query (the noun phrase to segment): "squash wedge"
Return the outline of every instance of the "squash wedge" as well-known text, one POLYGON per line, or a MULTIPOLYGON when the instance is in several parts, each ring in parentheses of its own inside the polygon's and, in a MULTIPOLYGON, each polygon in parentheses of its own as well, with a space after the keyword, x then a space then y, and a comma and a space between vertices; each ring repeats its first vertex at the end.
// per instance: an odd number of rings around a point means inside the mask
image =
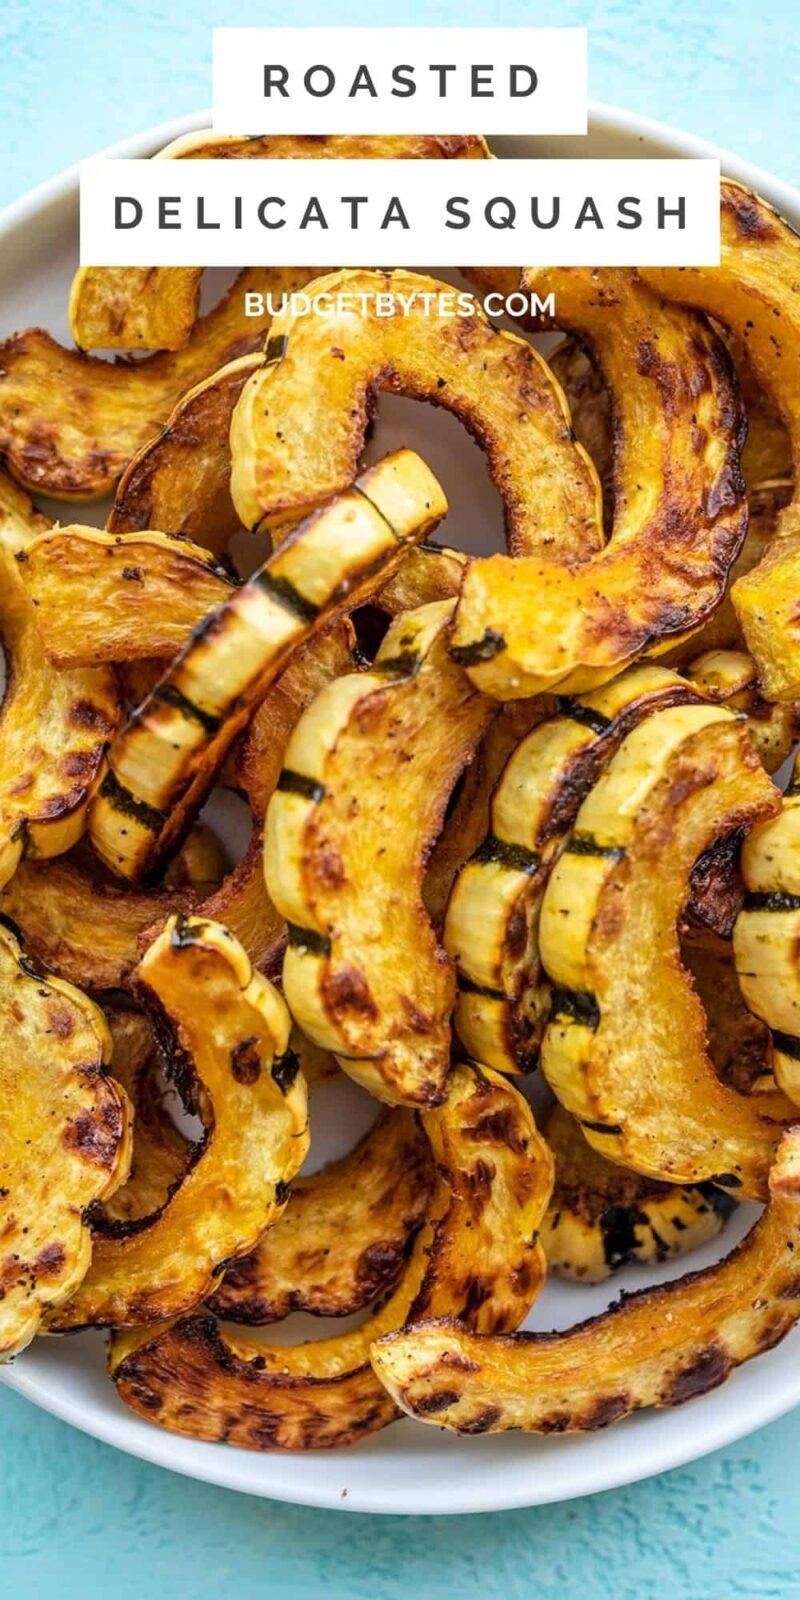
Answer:
POLYGON ((735 1367, 778 1344, 800 1317, 798 1254, 800 1247, 800 1131, 790 1128, 783 1135, 770 1176, 767 1209, 745 1239, 721 1262, 676 1281, 628 1295, 604 1313, 565 1332, 484 1337, 446 1320, 430 1321, 383 1338, 372 1350, 373 1367, 393 1400, 415 1418, 470 1434, 517 1428, 540 1433, 575 1433, 606 1427, 641 1408, 674 1406, 709 1392, 723 1382, 735 1367))
POLYGON ((659 1263, 688 1253, 717 1236, 736 1205, 729 1193, 709 1183, 698 1186, 663 1184, 611 1163, 590 1146, 575 1120, 557 1103, 542 1129, 555 1159, 556 1177, 550 1207, 542 1227, 541 1240, 550 1273, 585 1282, 602 1282, 618 1269, 632 1263, 659 1263))
POLYGON ((412 1317, 446 1311, 463 1316, 468 1324, 485 1332, 519 1325, 544 1280, 544 1259, 536 1237, 552 1187, 552 1159, 526 1103, 511 1086, 482 1067, 455 1066, 444 1105, 421 1116, 439 1177, 422 1228, 417 1234, 400 1281, 391 1297, 355 1331, 293 1347, 231 1338, 210 1315, 201 1313, 161 1329, 144 1328, 112 1336, 109 1355, 111 1374, 122 1400, 146 1419, 188 1436, 229 1442, 250 1449, 305 1449, 341 1446, 365 1437, 395 1419, 396 1409, 368 1365, 371 1341, 412 1317))
POLYGON ((234 411, 231 429, 233 502, 244 525, 280 534, 332 494, 340 492, 356 473, 377 391, 390 391, 430 402, 453 412, 485 451, 489 473, 503 500, 508 545, 516 555, 545 545, 563 559, 590 555, 601 545, 599 483, 587 455, 572 439, 565 401, 545 362, 525 340, 494 328, 480 310, 467 318, 427 314, 425 298, 452 291, 439 281, 405 271, 381 273, 360 270, 335 273, 315 281, 314 293, 370 297, 364 310, 322 317, 293 315, 291 304, 273 321, 261 368, 248 380, 234 411), (393 316, 377 316, 374 295, 390 291, 395 296, 393 316))
POLYGON ((301 644, 370 595, 401 559, 406 545, 424 537, 444 515, 447 503, 433 474, 413 451, 398 451, 360 475, 353 486, 309 519, 231 598, 209 616, 114 741, 108 755, 108 770, 91 809, 89 828, 96 851, 113 872, 131 880, 156 873, 189 828, 237 735, 292 653, 301 644))
POLYGON ((6 653, 8 687, 0 705, 0 887, 9 880, 22 856, 50 857, 67 851, 84 832, 88 802, 103 772, 105 748, 120 719, 121 711, 116 683, 109 669, 55 672, 49 664, 40 641, 35 611, 21 576, 30 547, 49 524, 35 512, 25 492, 0 472, 0 639, 6 653))
POLYGON ((52 1332, 92 1325, 130 1326, 179 1314, 198 1304, 211 1289, 216 1275, 231 1257, 247 1254, 286 1202, 289 1184, 302 1163, 308 1147, 306 1088, 295 1054, 289 1051, 290 1018, 282 998, 270 983, 254 971, 244 951, 224 927, 198 918, 173 918, 148 951, 137 969, 135 988, 164 1041, 165 1051, 184 1101, 208 1118, 205 1136, 182 1181, 158 1212, 145 1220, 111 1224, 96 1234, 92 1264, 76 1295, 50 1319, 52 1332))
POLYGON ((450 1018, 455 991, 454 972, 425 913, 421 895, 426 856, 439 831, 450 792, 494 713, 494 705, 473 691, 466 676, 448 658, 448 641, 454 601, 443 601, 397 616, 389 630, 370 671, 340 679, 313 700, 287 745, 284 768, 268 808, 264 858, 268 890, 290 926, 283 972, 284 991, 293 1014, 306 1035, 337 1055, 345 1071, 383 1101, 424 1106, 441 1101, 450 1062, 450 1018))
POLYGON ((579 692, 603 683, 643 652, 664 649, 704 621, 723 596, 727 573, 745 537, 746 511, 740 460, 746 422, 730 361, 723 343, 696 313, 664 304, 632 271, 579 269, 523 274, 523 285, 540 293, 556 289, 558 320, 588 342, 609 387, 614 407, 614 514, 610 540, 572 561, 556 545, 492 556, 472 562, 465 578, 454 629, 453 648, 478 688, 503 700, 548 691, 579 692))
MULTIPOLYGON (((197 313, 202 268, 101 268, 81 267, 73 280, 69 307, 70 325, 76 344, 82 349, 182 350, 189 341, 197 313)), ((295 159, 303 157, 342 159, 454 159, 480 159, 490 155, 484 141, 478 136, 461 137, 360 135, 318 136, 276 135, 252 137, 224 136, 206 131, 175 140, 158 153, 157 159, 295 159)))
POLYGON ((79 989, 41 974, 28 960, 11 930, 0 925, 0 1267, 0 1360, 14 1356, 32 1340, 48 1310, 69 1298, 89 1268, 92 1247, 86 1209, 112 1193, 127 1177, 131 1152, 131 1112, 124 1090, 105 1075, 112 1045, 103 1014, 79 989))
POLYGON ((772 1067, 778 1084, 795 1104, 800 1104, 800 901, 800 764, 797 760, 779 815, 754 828, 742 851, 742 864, 748 897, 733 929, 736 970, 741 991, 748 1006, 772 1031, 772 1067))
POLYGON ((397 1108, 385 1111, 350 1154, 295 1182, 287 1206, 252 1254, 232 1263, 207 1307, 219 1317, 241 1323, 267 1325, 300 1310, 321 1316, 350 1316, 388 1293, 397 1281, 417 1230, 423 1225, 435 1178, 429 1146, 412 1112, 397 1108))
POLYGON ((700 687, 706 698, 746 715, 752 742, 768 773, 775 773, 789 757, 800 733, 800 706, 789 703, 773 703, 765 699, 760 690, 755 663, 743 650, 705 650, 685 666, 685 675, 700 687))
POLYGON ((782 1096, 741 1096, 720 1083, 707 1052, 704 1012, 679 954, 678 923, 688 896, 692 866, 713 841, 744 832, 778 812, 781 798, 763 771, 744 725, 722 706, 682 705, 655 713, 629 734, 579 810, 570 843, 551 875, 542 903, 539 933, 542 961, 554 985, 550 1018, 542 1043, 541 1062, 546 1078, 563 1105, 579 1119, 590 1143, 608 1158, 661 1181, 684 1183, 713 1181, 753 1198, 766 1198, 767 1177, 788 1105, 782 1096))

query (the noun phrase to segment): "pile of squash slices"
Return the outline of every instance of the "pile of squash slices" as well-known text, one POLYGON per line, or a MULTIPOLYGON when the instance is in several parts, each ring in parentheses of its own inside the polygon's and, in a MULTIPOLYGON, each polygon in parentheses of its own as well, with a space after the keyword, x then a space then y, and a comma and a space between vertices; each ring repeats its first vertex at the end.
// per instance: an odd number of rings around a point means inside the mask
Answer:
MULTIPOLYGON (((438 282, 407 271, 248 269, 209 314, 198 316, 200 270, 80 270, 69 298, 74 349, 33 328, 5 340, 0 359, 0 626, 8 677, 0 714, 0 1358, 16 1357, 35 1337, 108 1329, 108 1372, 122 1402, 156 1426, 259 1451, 352 1445, 406 1414, 460 1432, 579 1432, 696 1397, 781 1339, 800 1316, 800 762, 782 785, 800 730, 800 240, 759 196, 722 181, 720 267, 709 269, 467 271, 476 307, 464 318, 430 314, 438 282), (506 551, 474 558, 433 539, 448 505, 422 455, 403 447, 365 468, 364 444, 383 391, 448 408, 475 438, 503 505, 506 551), (764 1206, 749 1234, 713 1265, 621 1298, 600 1315, 554 1334, 519 1332, 549 1274, 597 1284, 624 1266, 687 1256, 719 1235, 741 1198, 764 1206), (313 1170, 328 1081, 346 1075, 375 1100, 374 1122, 348 1153, 313 1170), (521 286, 554 296, 560 342, 548 353, 485 317, 480 291, 521 286), (360 313, 247 319, 244 294, 311 285, 363 296, 360 313), (233 862, 203 808, 220 790, 237 793, 250 815, 248 848, 233 862), (114 495, 104 527, 49 522, 28 495, 79 503, 114 495), (302 1343, 269 1330, 296 1311, 358 1320, 302 1343), (398 291, 394 316, 368 310, 385 289, 398 291)), ((487 159, 481 138, 315 139, 315 156, 487 159)), ((302 156, 307 140, 193 137, 161 152, 166 158, 302 156)))

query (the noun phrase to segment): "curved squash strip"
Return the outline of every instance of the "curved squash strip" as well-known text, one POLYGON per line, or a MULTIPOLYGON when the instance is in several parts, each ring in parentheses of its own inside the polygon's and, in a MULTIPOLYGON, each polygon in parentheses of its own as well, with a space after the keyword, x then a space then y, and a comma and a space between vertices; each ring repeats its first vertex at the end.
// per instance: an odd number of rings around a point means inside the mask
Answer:
POLYGON ((501 1071, 514 1073, 535 1068, 550 1003, 550 988, 541 966, 538 928, 542 899, 551 870, 567 839, 582 800, 630 728, 659 708, 700 698, 698 692, 669 669, 647 664, 632 668, 604 689, 562 704, 560 714, 536 727, 511 753, 492 797, 487 834, 457 877, 447 907, 443 944, 457 964, 458 988, 454 1022, 460 1040, 471 1053, 501 1071))
POLYGON ((118 724, 121 709, 115 680, 108 669, 55 672, 47 661, 38 634, 36 613, 21 578, 21 571, 35 537, 50 525, 35 512, 26 494, 0 471, 0 640, 6 656, 7 688, 0 707, 0 887, 8 881, 23 856, 51 857, 67 851, 84 832, 89 799, 102 773, 106 743, 118 724))
POLYGON ((54 528, 36 538, 28 548, 21 574, 36 612, 36 621, 48 659, 59 668, 171 657, 186 645, 189 632, 228 598, 236 583, 208 552, 186 540, 156 531, 122 535, 78 525, 54 528))
MULTIPOLYGON (((630 271, 572 269, 556 274, 558 319, 588 341, 612 396, 615 412, 614 521, 608 544, 574 565, 560 550, 527 551, 524 561, 500 554, 472 562, 466 575, 456 618, 453 648, 479 688, 503 700, 553 690, 578 692, 606 681, 644 650, 664 647, 703 622, 722 597, 727 572, 744 538, 747 518, 739 459, 745 436, 744 414, 724 344, 695 313, 664 304, 630 271)), ((522 283, 543 293, 552 280, 532 270, 522 283)))
POLYGON ((751 739, 766 770, 775 773, 789 757, 800 732, 800 717, 797 705, 769 703, 761 694, 754 662, 745 652, 733 650, 713 650, 705 652, 688 663, 685 669, 686 676, 698 685, 707 698, 744 714, 747 718, 751 739))
POLYGON ((91 810, 90 831, 96 851, 112 870, 131 880, 155 872, 179 842, 202 804, 231 745, 293 651, 351 607, 364 601, 401 560, 405 545, 421 540, 438 522, 448 508, 439 484, 419 456, 401 449, 363 473, 350 488, 308 519, 228 601, 211 613, 113 743, 108 759, 109 769, 91 810))
MULTIPOLYGON (((202 268, 87 268, 80 268, 73 281, 69 306, 70 327, 77 346, 84 349, 181 350, 189 341, 197 313, 202 268)), ((155 159, 295 159, 304 157, 340 159, 481 159, 490 153, 479 136, 392 136, 352 135, 324 136, 273 135, 254 137, 224 136, 206 131, 176 140, 160 151, 155 159)))
POLYGON ((641 275, 661 293, 701 308, 729 327, 744 344, 756 378, 777 409, 789 433, 796 492, 778 520, 777 537, 758 566, 735 584, 733 598, 748 648, 756 662, 765 694, 774 701, 800 698, 800 630, 796 602, 800 564, 800 499, 797 486, 800 463, 800 308, 796 289, 800 270, 800 238, 762 198, 727 179, 721 185, 721 260, 719 268, 647 269, 641 275))
POLYGON ((289 1049, 290 1018, 282 998, 269 982, 254 971, 243 949, 223 927, 197 918, 173 918, 145 955, 137 971, 135 989, 163 1037, 174 1076, 186 1104, 208 1106, 208 1126, 184 1179, 149 1222, 117 1223, 96 1237, 91 1268, 73 1299, 50 1320, 54 1332, 91 1325, 130 1326, 179 1314, 193 1307, 210 1291, 216 1275, 231 1257, 247 1254, 286 1202, 289 1183, 299 1169, 308 1148, 306 1088, 296 1056, 289 1049))
POLYGON ((146 443, 128 464, 118 484, 113 505, 106 524, 108 532, 129 533, 155 528, 185 536, 221 555, 241 525, 230 496, 231 457, 229 437, 232 412, 246 380, 261 365, 261 354, 252 354, 229 363, 189 391, 179 401, 160 433, 146 443))
POLYGON ((145 1328, 111 1337, 110 1370, 122 1400, 148 1420, 192 1437, 226 1441, 250 1449, 307 1449, 339 1446, 355 1442, 393 1421, 397 1411, 368 1365, 371 1341, 413 1317, 446 1312, 463 1316, 470 1326, 485 1332, 518 1326, 544 1281, 544 1258, 536 1237, 552 1187, 552 1157, 535 1127, 529 1107, 512 1087, 481 1066, 455 1066, 444 1105, 421 1116, 439 1176, 424 1226, 418 1233, 402 1276, 392 1296, 355 1331, 291 1348, 230 1338, 208 1314, 184 1319, 163 1330, 145 1328))
POLYGON ((549 1210, 542 1228, 541 1240, 550 1273, 585 1282, 602 1282, 616 1270, 631 1263, 659 1263, 688 1253, 717 1236, 736 1204, 727 1192, 710 1184, 694 1186, 666 1185, 612 1164, 590 1146, 573 1118, 557 1103, 543 1129, 556 1162, 556 1179, 549 1210))
POLYGON ((385 1112, 349 1155, 294 1183, 287 1208, 250 1255, 232 1264, 207 1308, 223 1319, 263 1326, 300 1310, 322 1316, 345 1316, 361 1310, 394 1288, 416 1232, 424 1221, 435 1178, 428 1144, 412 1113, 397 1108, 385 1112))
POLYGON ((364 311, 322 317, 293 315, 290 304, 273 322, 261 370, 248 380, 232 417, 232 499, 245 526, 280 533, 348 483, 356 473, 377 391, 388 391, 435 403, 455 414, 484 450, 490 475, 503 501, 509 547, 517 554, 545 547, 563 559, 586 557, 601 546, 599 483, 587 455, 573 442, 565 401, 545 362, 525 340, 494 328, 479 309, 470 317, 427 316, 423 297, 451 291, 442 282, 405 271, 386 273, 359 270, 335 273, 315 281, 315 293, 371 296, 364 311), (390 291, 396 298, 393 316, 376 316, 374 295, 390 291), (401 311, 401 295, 410 309, 401 311))
POLYGON ((744 1241, 719 1263, 670 1283, 630 1294, 602 1314, 565 1332, 482 1337, 449 1320, 432 1321, 383 1338, 372 1350, 373 1367, 393 1400, 413 1417, 467 1434, 518 1429, 543 1433, 583 1432, 604 1427, 644 1407, 671 1407, 695 1398, 720 1385, 735 1367, 778 1344, 800 1316, 798 1253, 800 1246, 800 1131, 790 1128, 782 1138, 770 1176, 768 1207, 744 1241))
POLYGON ((153 1028, 145 1013, 108 1002, 105 1013, 112 1040, 112 1059, 115 1081, 124 1088, 134 1108, 134 1136, 130 1172, 126 1182, 92 1212, 91 1224, 94 1237, 108 1231, 113 1234, 117 1224, 127 1224, 148 1218, 162 1209, 185 1175, 192 1155, 192 1146, 179 1131, 165 1110, 156 1077, 160 1059, 153 1028))
POLYGON ((0 1255, 0 1360, 15 1355, 33 1339, 47 1310, 69 1298, 88 1270, 92 1251, 86 1209, 125 1182, 130 1162, 130 1109, 124 1090, 104 1074, 112 1046, 103 1014, 84 994, 59 980, 45 977, 31 964, 11 931, 0 925, 0 1255))
POLYGON ((800 1103, 800 898, 800 760, 796 763, 779 815, 755 828, 743 847, 742 861, 747 897, 733 932, 736 969, 742 993, 749 1009, 772 1029, 774 1077, 795 1105, 800 1103))
POLYGON ((493 705, 476 694, 447 654, 453 601, 444 601, 398 615, 388 631, 371 671, 342 678, 318 695, 299 722, 287 746, 284 768, 268 808, 264 859, 268 890, 290 926, 283 972, 284 991, 295 1019, 310 1038, 336 1054, 345 1070, 380 1100, 424 1106, 441 1101, 450 1061, 450 1014, 454 1000, 455 976, 425 912, 421 895, 426 856, 440 829, 449 794, 493 714, 493 705))
POLYGON ((743 724, 720 705, 686 705, 655 713, 630 733, 581 807, 570 843, 550 877, 540 913, 540 944, 543 963, 555 987, 540 1059, 546 1078, 562 1103, 582 1124, 590 1144, 615 1162, 666 1182, 712 1181, 762 1199, 785 1108, 783 1097, 740 1096, 720 1083, 706 1049, 704 1012, 680 957, 677 931, 695 861, 715 840, 747 829, 777 812, 779 796, 762 769, 743 724))
POLYGON ((197 323, 187 348, 177 353, 162 352, 139 361, 105 361, 62 346, 43 330, 32 327, 0 343, 0 455, 16 479, 33 490, 60 500, 89 500, 107 495, 134 455, 167 423, 178 401, 189 390, 230 361, 258 347, 270 319, 245 318, 245 294, 249 289, 279 295, 302 287, 314 274, 309 268, 257 268, 243 272, 221 302, 197 323))

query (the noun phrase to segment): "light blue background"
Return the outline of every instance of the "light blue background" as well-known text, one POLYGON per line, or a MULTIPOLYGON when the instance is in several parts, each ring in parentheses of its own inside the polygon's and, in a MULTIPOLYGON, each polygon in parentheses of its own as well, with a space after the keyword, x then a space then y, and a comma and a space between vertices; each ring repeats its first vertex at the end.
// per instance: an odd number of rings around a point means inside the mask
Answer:
MULTIPOLYGON (((323 1592, 333 1600, 397 1600, 481 1596, 481 1600, 598 1600, 785 1600, 800 1595, 800 1414, 694 1466, 638 1486, 562 1507, 461 1519, 368 1518, 282 1507, 194 1484, 121 1456, 75 1433, 4 1390, 0 1392, 0 1593, 32 1600, 71 1600, 104 1592, 116 1600, 219 1600, 223 1595, 300 1600, 323 1592)), ((333 9, 314 0, 296 8, 207 0, 169 6, 140 0, 5 0, 0 21, 0 203, 114 139, 210 103, 210 30, 213 24, 375 23, 375 0, 352 0, 333 9)), ((533 6, 502 0, 485 9, 474 2, 427 4, 417 3, 384 12, 391 22, 589 24, 592 96, 664 119, 728 146, 793 182, 800 180, 800 42, 796 0, 610 0, 606 3, 533 6)))

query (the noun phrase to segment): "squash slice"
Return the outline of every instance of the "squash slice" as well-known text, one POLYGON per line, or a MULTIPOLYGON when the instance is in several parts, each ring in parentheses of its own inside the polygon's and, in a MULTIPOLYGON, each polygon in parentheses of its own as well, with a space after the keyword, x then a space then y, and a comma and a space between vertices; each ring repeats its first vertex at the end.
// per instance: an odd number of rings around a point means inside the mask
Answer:
POLYGON ((517 554, 547 546, 563 559, 590 555, 601 545, 599 483, 587 455, 572 439, 565 401, 545 362, 529 344, 512 334, 495 329, 480 310, 467 318, 426 314, 425 298, 453 291, 441 282, 405 271, 382 273, 359 270, 335 273, 314 281, 315 294, 368 296, 364 310, 324 316, 295 316, 290 305, 273 321, 262 367, 248 380, 234 411, 231 429, 233 502, 244 525, 280 533, 330 496, 341 491, 356 473, 377 391, 389 391, 432 402, 455 413, 485 451, 489 473, 503 500, 509 546, 517 554), (377 316, 374 296, 390 291, 395 296, 393 316, 377 316))
POLYGON ((676 1281, 628 1295, 604 1313, 565 1332, 483 1337, 449 1320, 431 1321, 383 1338, 372 1350, 373 1367, 394 1401, 417 1419, 465 1433, 499 1432, 512 1427, 539 1433, 581 1432, 605 1427, 641 1408, 675 1406, 713 1390, 737 1367, 779 1343, 800 1316, 798 1253, 800 1246, 800 1131, 790 1128, 783 1135, 770 1176, 768 1207, 744 1241, 721 1262, 676 1281))
POLYGON ((433 474, 415 453, 402 449, 363 473, 350 488, 309 519, 228 601, 211 613, 113 743, 108 757, 109 769, 92 807, 89 827, 95 849, 111 870, 131 880, 155 873, 187 831, 235 739, 293 651, 351 607, 366 599, 401 560, 405 546, 424 537, 446 513, 446 500, 433 474))
POLYGON ((177 1432, 254 1449, 303 1449, 342 1446, 369 1435, 393 1420, 397 1411, 368 1365, 371 1341, 412 1317, 447 1312, 463 1316, 469 1325, 486 1332, 518 1326, 543 1282, 544 1258, 536 1237, 552 1187, 552 1159, 524 1100, 511 1086, 484 1068, 464 1065, 454 1068, 445 1104, 421 1117, 436 1165, 438 1179, 423 1228, 418 1233, 400 1281, 392 1296, 355 1331, 293 1347, 233 1339, 207 1314, 199 1314, 162 1329, 145 1328, 111 1337, 110 1370, 121 1398, 139 1414, 177 1432))
POLYGON ((466 574, 454 630, 454 651, 479 688, 503 700, 555 689, 576 693, 604 682, 645 650, 662 649, 702 623, 723 596, 727 572, 745 538, 746 510, 739 458, 745 436, 744 411, 724 344, 696 313, 663 304, 632 271, 578 269, 555 274, 523 273, 523 285, 539 292, 557 291, 557 319, 589 342, 614 400, 614 513, 611 537, 570 561, 559 547, 534 548, 474 561, 466 574))
POLYGON ((384 1101, 425 1106, 441 1101, 450 1062, 450 1018, 455 988, 453 968, 439 945, 420 898, 427 854, 439 831, 450 792, 495 711, 447 656, 453 602, 445 600, 396 617, 369 671, 340 679, 319 695, 298 723, 286 750, 285 765, 267 812, 265 868, 269 892, 289 923, 289 941, 283 969, 284 991, 293 1014, 306 1035, 336 1054, 346 1072, 384 1101))
POLYGON ((89 500, 107 495, 134 455, 167 423, 181 396, 226 364, 260 346, 270 319, 245 317, 245 292, 255 290, 279 296, 302 287, 314 275, 309 268, 257 268, 244 271, 218 306, 199 321, 186 348, 177 353, 162 352, 139 361, 105 361, 62 346, 43 330, 35 327, 16 334, 0 343, 0 455, 16 479, 33 490, 60 500, 89 500))
POLYGON ((713 1181, 753 1198, 765 1198, 768 1173, 788 1107, 782 1096, 741 1096, 720 1083, 706 1049, 704 1013, 678 949, 678 923, 689 893, 691 867, 714 840, 743 832, 776 813, 781 799, 761 767, 745 727, 725 707, 709 705, 682 705, 652 715, 629 734, 580 809, 569 846, 552 872, 542 904, 539 933, 542 961, 554 985, 551 1014, 542 1044, 541 1067, 560 1101, 581 1122, 589 1142, 604 1155, 647 1176, 678 1183, 713 1181))
POLYGON ((688 1253, 718 1235, 736 1204, 728 1192, 709 1184, 693 1186, 663 1184, 610 1163, 589 1145, 575 1120, 557 1103, 544 1125, 544 1133, 556 1161, 556 1178, 551 1203, 540 1234, 550 1273, 585 1282, 602 1282, 618 1269, 632 1263, 659 1263, 688 1253))
POLYGON ((86 1210, 125 1181, 130 1163, 130 1108, 124 1091, 105 1074, 112 1044, 102 1013, 82 992, 62 982, 42 975, 28 960, 11 930, 0 925, 0 1311, 0 1360, 15 1355, 33 1339, 48 1308, 59 1306, 78 1287, 89 1266, 92 1248, 86 1210))
POLYGON ((105 747, 120 718, 121 710, 115 680, 108 669, 55 672, 45 657, 37 627, 36 615, 21 576, 31 543, 49 526, 46 519, 35 512, 26 494, 0 471, 0 639, 6 653, 8 687, 0 705, 0 887, 8 881, 23 855, 49 857, 66 852, 84 832, 88 802, 103 771, 105 747))
POLYGON ((290 1016, 273 985, 254 971, 242 947, 222 926, 198 918, 173 918, 139 964, 135 988, 164 1041, 165 1051, 184 1101, 208 1117, 205 1136, 182 1182, 149 1219, 111 1225, 96 1235, 91 1268, 73 1299, 50 1319, 53 1332, 93 1325, 129 1326, 178 1314, 196 1305, 210 1291, 216 1274, 231 1257, 247 1254, 286 1202, 288 1185, 302 1163, 308 1147, 306 1088, 295 1054, 289 1051, 290 1016))
MULTIPOLYGON (((81 267, 73 280, 69 307, 70 325, 76 344, 82 349, 181 350, 189 341, 197 313, 202 268, 101 268, 81 267)), ((318 136, 278 135, 251 137, 225 136, 205 131, 178 139, 158 153, 157 159, 288 159, 305 157, 340 159, 453 159, 479 159, 490 155, 485 143, 478 135, 465 137, 360 135, 318 136)))
POLYGON ((772 1066, 778 1084, 795 1104, 800 1104, 800 868, 800 761, 796 761, 779 815, 754 828, 743 849, 741 861, 748 895, 733 931, 736 972, 747 1006, 772 1029, 772 1066))
POLYGON ((789 757, 800 733, 800 708, 792 703, 775 704, 765 699, 760 690, 755 663, 743 650, 706 650, 689 662, 685 669, 686 676, 700 687, 706 698, 746 715, 752 742, 768 773, 775 773, 789 757))
POLYGON ((345 1316, 361 1310, 391 1290, 398 1279, 415 1234, 425 1219, 435 1177, 429 1146, 412 1113, 399 1108, 386 1111, 352 1151, 309 1177, 296 1179, 285 1211, 264 1236, 254 1253, 232 1264, 208 1307, 218 1316, 241 1323, 267 1325, 300 1310, 321 1316, 345 1316))
POLYGON ((748 527, 745 541, 728 574, 728 585, 723 599, 701 628, 688 639, 665 655, 664 659, 680 670, 700 652, 715 650, 745 650, 744 638, 732 597, 733 588, 739 578, 747 575, 758 565, 775 538, 780 514, 791 498, 792 486, 790 480, 777 480, 759 485, 748 493, 748 527))

